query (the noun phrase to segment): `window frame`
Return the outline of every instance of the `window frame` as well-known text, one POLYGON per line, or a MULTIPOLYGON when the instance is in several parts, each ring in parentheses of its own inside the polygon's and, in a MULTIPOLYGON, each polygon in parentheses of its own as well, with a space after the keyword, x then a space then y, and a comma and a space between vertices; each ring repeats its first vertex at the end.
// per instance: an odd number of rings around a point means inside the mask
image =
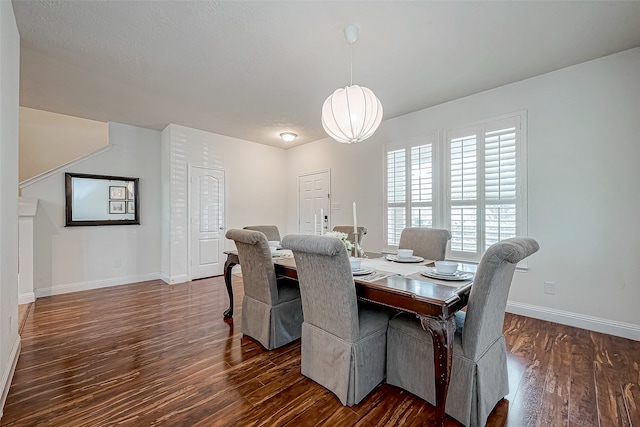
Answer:
MULTIPOLYGON (((434 227, 435 223, 438 196, 436 192, 439 185, 438 172, 439 166, 435 160, 440 138, 439 132, 435 132, 406 140, 398 143, 385 145, 383 153, 383 163, 384 167, 383 174, 383 217, 384 219, 383 230, 385 250, 396 250, 398 245, 389 245, 389 226, 388 215, 390 207, 400 207, 404 208, 405 227, 411 227, 411 209, 413 206, 411 198, 411 148, 431 144, 432 146, 432 165, 433 195, 430 203, 433 207, 432 212, 434 227), (404 150, 405 164, 405 181, 404 185, 405 191, 404 202, 389 202, 388 177, 388 153, 399 150, 404 150)), ((416 205, 420 206, 424 206, 426 202, 417 202, 416 205)))
MULTIPOLYGON (((515 168, 516 172, 515 185, 516 226, 515 235, 524 237, 528 232, 527 217, 527 178, 527 110, 522 110, 477 121, 465 125, 445 128, 403 141, 385 145, 383 154, 384 158, 384 201, 383 205, 384 231, 384 243, 386 251, 397 249, 397 245, 390 244, 388 207, 404 205, 406 226, 411 226, 411 208, 416 206, 411 199, 411 148, 432 142, 432 208, 433 227, 451 230, 451 207, 462 204, 476 206, 477 233, 476 238, 476 249, 473 253, 452 251, 450 244, 447 250, 447 259, 468 262, 478 262, 485 251, 486 233, 485 214, 487 205, 496 200, 487 200, 485 196, 485 167, 486 157, 485 142, 488 137, 487 133, 501 129, 511 124, 515 127, 515 168), (474 202, 451 202, 451 140, 466 134, 476 134, 476 198, 474 202), (388 152, 405 149, 405 203, 388 203, 388 152)), ((526 267, 526 261, 518 267, 526 267)))

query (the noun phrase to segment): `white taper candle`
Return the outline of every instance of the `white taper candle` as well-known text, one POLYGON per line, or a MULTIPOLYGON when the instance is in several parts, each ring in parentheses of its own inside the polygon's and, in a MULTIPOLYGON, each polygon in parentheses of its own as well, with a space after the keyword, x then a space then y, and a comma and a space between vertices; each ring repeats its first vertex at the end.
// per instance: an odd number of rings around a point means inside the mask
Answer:
POLYGON ((358 234, 357 223, 356 204, 356 202, 353 202, 353 216, 354 232, 356 236, 358 234))
POLYGON ((317 216, 318 215, 314 214, 314 235, 317 235, 317 216))
POLYGON ((320 235, 323 235, 324 233, 324 215, 323 208, 321 208, 320 211, 321 220, 320 225, 320 235))

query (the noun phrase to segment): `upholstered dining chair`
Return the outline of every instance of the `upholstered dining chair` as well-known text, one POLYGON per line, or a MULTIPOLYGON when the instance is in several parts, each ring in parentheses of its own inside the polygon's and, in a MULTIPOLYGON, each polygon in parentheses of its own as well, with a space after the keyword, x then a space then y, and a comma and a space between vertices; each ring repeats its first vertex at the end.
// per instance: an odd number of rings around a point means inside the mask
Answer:
POLYGON ((268 350, 275 349, 300 338, 303 316, 299 287, 296 281, 285 277, 276 277, 275 270, 267 238, 261 231, 231 229, 226 232, 226 237, 235 241, 241 266, 244 289, 244 294, 242 304, 242 333, 256 339, 268 350))
MULTIPOLYGON (((509 391, 506 348, 502 331, 508 294, 517 263, 537 251, 539 247, 534 239, 526 237, 505 239, 493 245, 485 252, 478 267, 469 297, 467 311, 456 313, 456 329, 453 342, 453 357, 450 382, 445 408, 445 412, 466 426, 484 426, 489 415, 495 406, 509 391)), ((387 340, 387 383, 404 389, 434 404, 435 396, 432 337, 423 330, 416 316, 404 313, 399 315, 390 321, 387 340)))
MULTIPOLYGON (((355 234, 353 226, 334 226, 333 231, 344 233, 348 235, 347 239, 353 243, 355 234)), ((357 227, 358 233, 358 240, 362 248, 362 244, 364 237, 367 233, 367 227, 357 227)))
POLYGON ((242 229, 248 230, 259 231, 265 234, 268 241, 281 241, 279 230, 276 225, 257 225, 253 226, 246 226, 242 229))
POLYGON ((346 249, 339 239, 325 236, 295 235, 285 235, 282 241, 282 247, 293 250, 300 287, 304 315, 301 344, 301 372, 306 376, 333 392, 343 405, 351 406, 358 403, 385 379, 386 330, 391 313, 385 309, 358 303, 354 282, 346 249))
POLYGON ((415 256, 423 257, 428 260, 444 260, 445 258, 448 241, 450 240, 451 236, 449 231, 445 229, 423 228, 406 228, 402 231, 398 247, 400 249, 412 249, 415 256))

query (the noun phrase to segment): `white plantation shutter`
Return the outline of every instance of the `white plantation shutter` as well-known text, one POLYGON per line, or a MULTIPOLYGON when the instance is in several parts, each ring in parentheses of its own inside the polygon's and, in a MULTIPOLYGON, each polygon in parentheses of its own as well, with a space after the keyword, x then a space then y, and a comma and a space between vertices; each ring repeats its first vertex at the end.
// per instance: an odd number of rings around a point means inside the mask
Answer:
POLYGON ((478 183, 477 150, 477 136, 474 134, 452 139, 450 143, 450 176, 451 212, 450 217, 451 251, 477 253, 478 244, 477 231, 478 219, 478 183))
POLYGON ((452 234, 450 256, 457 259, 478 261, 485 250, 494 243, 521 234, 526 234, 526 185, 518 177, 525 177, 526 160, 524 156, 526 147, 522 130, 525 118, 523 113, 482 122, 466 128, 448 131, 447 136, 449 147, 449 196, 449 221, 448 226, 452 234))
POLYGON ((393 149, 387 148, 386 153, 386 235, 387 247, 393 247, 398 245, 402 230, 407 227, 432 227, 434 219, 433 209, 434 196, 433 150, 436 139, 435 134, 417 140, 410 141, 407 148, 393 149))
POLYGON ((516 131, 515 126, 485 133, 485 243, 485 249, 497 242, 516 235, 516 131))
POLYGON ((410 159, 411 165, 411 227, 433 227, 433 144, 427 144, 411 148, 411 155, 410 159))
POLYGON ((470 261, 479 261, 484 251, 494 243, 513 236, 526 234, 526 112, 519 112, 444 132, 445 138, 440 141, 436 134, 418 141, 408 141, 403 148, 386 149, 386 216, 387 248, 397 246, 402 229, 406 227, 425 227, 446 228, 451 231, 452 236, 448 258, 470 261))
POLYGON ((405 227, 406 221, 406 184, 407 178, 406 169, 406 149, 400 149, 387 152, 386 167, 386 191, 387 195, 386 199, 387 207, 387 240, 390 245, 397 245, 402 231, 405 227))

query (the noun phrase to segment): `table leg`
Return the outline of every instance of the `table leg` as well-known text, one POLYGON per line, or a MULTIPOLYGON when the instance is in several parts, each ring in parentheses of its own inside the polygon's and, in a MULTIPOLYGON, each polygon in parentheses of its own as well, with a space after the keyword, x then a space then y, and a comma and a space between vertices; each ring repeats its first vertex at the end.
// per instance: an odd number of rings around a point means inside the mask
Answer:
POLYGON ((446 319, 420 316, 421 325, 425 331, 429 332, 433 340, 434 358, 435 387, 436 395, 435 399, 436 403, 436 426, 445 426, 445 407, 451 372, 453 349, 453 342, 455 330, 455 319, 453 315, 446 319))
POLYGON ((232 269, 237 263, 229 259, 229 256, 225 262, 224 269, 224 278, 229 298, 229 307, 224 313, 224 319, 231 319, 233 316, 233 307, 234 303, 232 283, 232 269))

